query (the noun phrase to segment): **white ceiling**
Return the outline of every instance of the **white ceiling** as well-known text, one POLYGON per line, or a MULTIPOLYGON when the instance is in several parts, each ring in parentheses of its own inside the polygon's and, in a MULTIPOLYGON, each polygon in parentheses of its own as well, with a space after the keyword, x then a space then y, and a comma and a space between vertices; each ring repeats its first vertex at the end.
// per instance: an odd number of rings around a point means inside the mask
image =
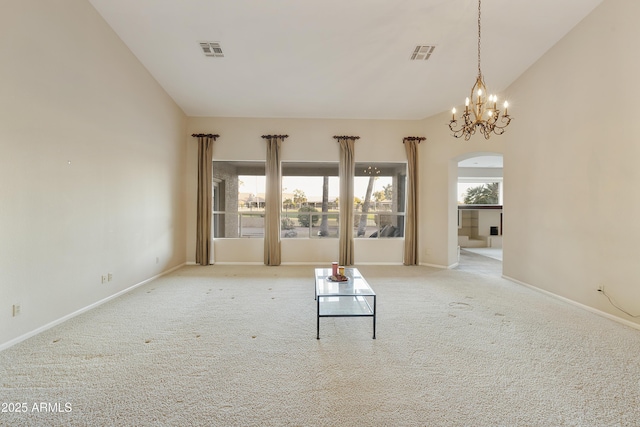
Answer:
MULTIPOLYGON (((322 118, 420 119, 445 111, 463 103, 477 76, 477 0, 89 0, 106 21, 188 116, 322 118), (206 58, 199 47, 199 41, 219 41, 224 53, 224 58, 206 58), (409 61, 414 48, 422 44, 435 45, 436 49, 428 61, 409 61)), ((499 94, 603 0, 485 0, 482 5, 482 71, 489 90, 499 94)), ((519 100, 509 100, 514 116, 519 100)))

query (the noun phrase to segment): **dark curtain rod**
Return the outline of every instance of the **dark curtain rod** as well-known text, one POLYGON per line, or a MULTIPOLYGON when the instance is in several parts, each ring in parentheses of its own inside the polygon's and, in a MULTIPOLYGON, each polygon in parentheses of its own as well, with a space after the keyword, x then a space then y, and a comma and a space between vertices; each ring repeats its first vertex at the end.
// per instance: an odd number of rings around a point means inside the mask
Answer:
POLYGON ((190 136, 195 137, 210 137, 214 139, 215 140, 221 136, 217 134, 193 134, 190 136))
POLYGON ((335 136, 332 138, 337 139, 352 139, 356 140, 361 138, 358 136, 335 136))
POLYGON ((419 143, 422 141, 426 140, 426 137, 406 137, 404 138, 403 139, 403 143, 406 141, 416 141, 419 143))

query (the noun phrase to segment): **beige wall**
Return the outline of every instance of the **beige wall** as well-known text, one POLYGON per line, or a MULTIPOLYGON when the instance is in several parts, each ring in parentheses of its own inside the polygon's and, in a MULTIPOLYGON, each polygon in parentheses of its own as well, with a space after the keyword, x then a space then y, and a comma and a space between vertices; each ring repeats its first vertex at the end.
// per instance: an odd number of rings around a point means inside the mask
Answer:
MULTIPOLYGON (((356 135, 362 138, 356 142, 356 161, 393 161, 406 162, 406 155, 402 140, 406 136, 426 136, 427 140, 420 144, 420 170, 421 176, 419 250, 421 264, 442 267, 454 266, 457 262, 457 177, 458 161, 477 155, 502 153, 503 144, 500 137, 487 140, 475 138, 469 142, 452 138, 447 125, 451 113, 443 114, 421 121, 373 120, 275 119, 229 118, 188 118, 189 133, 217 133, 221 136, 214 146, 214 159, 219 160, 264 160, 266 152, 261 134, 288 134, 282 149, 282 161, 339 161, 339 148, 332 136, 337 135, 356 135)), ((308 263, 329 262, 338 258, 337 240, 333 246, 312 241, 283 241, 283 263, 308 263)), ((356 263, 402 263, 402 241, 383 242, 361 239, 356 241, 356 263)), ((186 248, 187 258, 190 263, 195 260, 195 222, 197 163, 197 147, 194 139, 188 146, 188 230, 186 248)), ((244 242, 217 240, 214 246, 214 255, 219 262, 262 262, 262 251, 257 242, 244 242)))
MULTIPOLYGON (((210 118, 189 118, 189 133, 211 132, 222 135, 214 147, 214 158, 218 160, 265 160, 265 147, 260 135, 273 133, 291 135, 282 146, 283 161, 339 161, 339 148, 332 136, 337 135, 356 135, 362 138, 356 142, 356 161, 393 161, 406 162, 406 154, 401 140, 406 136, 426 136, 428 140, 419 144, 421 178, 419 247, 421 264, 448 267, 457 264, 457 161, 477 155, 502 153, 502 143, 498 137, 488 141, 476 138, 465 142, 451 137, 447 124, 450 112, 424 121, 288 119, 210 118)), ((319 245, 316 241, 283 242, 283 262, 330 262, 338 257, 337 241, 333 246, 319 245)), ((362 240, 356 240, 356 263, 402 263, 402 241, 384 242, 362 240)), ((195 258, 195 224, 197 147, 194 140, 189 146, 188 161, 189 168, 187 258, 192 263, 195 258)), ((215 244, 216 260, 224 262, 234 259, 238 262, 262 262, 261 252, 255 242, 227 242, 219 240, 215 244)))
POLYGON ((640 323, 614 308, 596 289, 605 284, 605 291, 627 311, 640 315, 640 286, 638 282, 638 238, 640 234, 640 199, 638 195, 640 148, 636 116, 640 95, 640 59, 636 53, 640 32, 637 20, 640 15, 640 2, 632 0, 605 0, 599 7, 526 72, 510 89, 515 120, 505 140, 504 173, 505 200, 504 275, 632 322, 640 323))
MULTIPOLYGON (((458 238, 457 217, 458 205, 457 198, 458 162, 475 156, 503 154, 504 136, 495 136, 486 141, 481 135, 476 135, 468 141, 454 138, 447 125, 452 114, 448 112, 429 118, 425 122, 427 141, 423 142, 424 148, 421 152, 421 181, 420 208, 421 216, 419 253, 421 262, 426 264, 451 267, 457 265, 458 260, 457 255, 458 238)), ((461 93, 460 103, 463 104, 465 94, 461 93)), ((503 95, 498 93, 499 99, 504 99, 503 95)), ((474 84, 472 80, 468 89, 474 84)))
POLYGON ((186 117, 90 5, 84 0, 37 1, 33 0, 4 0, 0 17, 0 80, 2 89, 0 101, 0 347, 173 267, 184 263, 185 213, 186 117), (22 314, 12 318, 12 305, 18 301, 22 306, 22 314), (113 281, 101 284, 101 274, 113 273, 113 281))
MULTIPOLYGON (((261 136, 267 134, 289 134, 282 146, 282 161, 339 161, 339 146, 333 135, 351 135, 360 136, 355 147, 355 162, 377 161, 406 162, 406 155, 403 143, 404 136, 424 136, 424 126, 423 121, 378 120, 283 119, 220 118, 188 118, 189 133, 216 133, 221 136, 214 145, 214 160, 264 160, 266 153, 265 143, 261 136)), ((323 241, 300 239, 282 241, 282 263, 328 263, 338 258, 338 241, 323 241)), ((246 262, 263 263, 262 246, 253 239, 242 239, 238 241, 225 239, 214 242, 214 256, 216 262, 246 262)), ((402 241, 380 242, 375 239, 361 239, 356 242, 356 263, 379 262, 402 264, 402 241)), ((197 146, 194 138, 188 146, 188 233, 186 243, 186 252, 189 263, 195 261, 195 222, 197 163, 197 146)))

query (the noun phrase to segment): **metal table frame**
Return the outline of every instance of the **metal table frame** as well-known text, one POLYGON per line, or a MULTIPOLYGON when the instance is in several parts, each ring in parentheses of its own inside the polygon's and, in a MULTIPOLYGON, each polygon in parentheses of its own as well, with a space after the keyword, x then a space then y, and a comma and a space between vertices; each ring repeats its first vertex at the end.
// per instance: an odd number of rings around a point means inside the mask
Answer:
POLYGON ((320 318, 325 317, 373 317, 373 339, 376 339, 376 294, 364 278, 356 268, 345 268, 345 275, 350 279, 346 282, 334 282, 327 280, 332 274, 331 268, 315 268, 315 297, 317 308, 317 339, 320 339, 320 318))

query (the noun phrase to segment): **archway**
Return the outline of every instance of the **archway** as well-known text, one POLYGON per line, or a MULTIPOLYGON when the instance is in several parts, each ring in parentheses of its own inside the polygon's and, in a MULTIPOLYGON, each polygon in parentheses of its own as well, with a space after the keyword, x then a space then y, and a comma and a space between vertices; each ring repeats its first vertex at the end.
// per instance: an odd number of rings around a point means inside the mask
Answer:
POLYGON ((449 264, 457 268, 463 260, 470 258, 461 255, 473 253, 502 262, 502 238, 503 228, 502 217, 503 193, 502 189, 503 181, 503 157, 501 153, 491 152, 471 152, 458 156, 451 160, 449 179, 450 208, 449 213, 449 253, 454 255, 454 261, 449 264))

